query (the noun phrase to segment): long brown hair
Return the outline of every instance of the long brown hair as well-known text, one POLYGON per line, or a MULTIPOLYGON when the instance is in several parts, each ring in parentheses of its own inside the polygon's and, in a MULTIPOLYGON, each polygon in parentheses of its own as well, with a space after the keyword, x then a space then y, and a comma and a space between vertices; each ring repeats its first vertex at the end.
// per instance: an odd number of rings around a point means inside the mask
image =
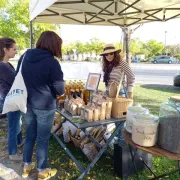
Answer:
POLYGON ((105 86, 108 86, 108 83, 110 79, 110 74, 113 68, 119 65, 121 61, 121 55, 120 57, 119 52, 114 52, 114 58, 110 63, 106 58, 104 54, 103 57, 103 65, 102 63, 103 68, 102 68, 104 73, 103 82, 105 82, 105 86))
POLYGON ((44 50, 47 50, 53 54, 51 55, 58 57, 62 57, 62 51, 61 47, 62 43, 62 40, 55 32, 51 31, 44 31, 40 36, 36 44, 36 48, 44 50))
POLYGON ((103 57, 102 68, 103 72, 106 72, 108 68, 109 64, 111 64, 113 68, 114 67, 115 67, 119 65, 121 60, 121 57, 118 52, 114 52, 114 57, 113 61, 109 62, 106 58, 104 54, 103 57))
POLYGON ((5 53, 4 48, 8 49, 13 47, 13 44, 16 44, 15 40, 11 38, 5 37, 1 38, 0 39, 0 61, 2 61, 5 55, 5 53))

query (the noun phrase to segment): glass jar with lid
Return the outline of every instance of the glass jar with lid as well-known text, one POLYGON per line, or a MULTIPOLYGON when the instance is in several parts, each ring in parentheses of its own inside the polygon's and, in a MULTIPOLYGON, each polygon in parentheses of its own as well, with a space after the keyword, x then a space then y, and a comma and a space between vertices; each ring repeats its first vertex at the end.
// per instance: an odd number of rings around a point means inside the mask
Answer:
POLYGON ((168 101, 169 102, 162 103, 160 107, 160 111, 159 116, 160 120, 159 124, 159 128, 158 143, 160 147, 166 150, 171 152, 180 154, 180 112, 180 96, 171 96, 168 101))
POLYGON ((157 141, 159 119, 158 117, 151 114, 138 114, 133 117, 135 117, 133 121, 132 132, 132 138, 133 142, 141 146, 150 147, 155 145, 157 141))
POLYGON ((126 130, 130 133, 132 133, 132 128, 133 120, 135 115, 143 113, 144 114, 148 114, 149 112, 149 110, 144 108, 139 104, 136 105, 128 107, 128 109, 126 119, 126 130))

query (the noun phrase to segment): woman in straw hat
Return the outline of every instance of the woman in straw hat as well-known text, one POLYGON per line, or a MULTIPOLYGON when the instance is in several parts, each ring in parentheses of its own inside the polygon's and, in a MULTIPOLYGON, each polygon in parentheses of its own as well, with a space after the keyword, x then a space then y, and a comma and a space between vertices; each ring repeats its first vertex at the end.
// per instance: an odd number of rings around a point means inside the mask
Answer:
MULTIPOLYGON (((123 82, 122 83, 124 88, 120 89, 120 95, 124 95, 125 92, 126 96, 128 91, 128 97, 132 99, 132 95, 133 85, 135 81, 135 77, 130 67, 127 62, 123 61, 123 55, 119 53, 122 51, 119 49, 115 49, 114 45, 112 44, 106 44, 103 51, 100 55, 103 56, 103 67, 104 77, 103 81, 105 82, 106 89, 110 91, 109 94, 111 98, 112 96, 112 91, 110 90, 113 83, 116 85, 116 92, 117 90, 117 86, 119 85, 122 74, 123 71, 126 76, 127 76, 127 83, 125 83, 125 78, 123 78, 123 82)), ((124 140, 122 136, 122 129, 124 126, 125 125, 121 125, 121 127, 118 132, 118 141, 122 144, 124 144, 124 140)), ((115 91, 114 96, 116 93, 115 91)))
POLYGON ((124 78, 122 83, 124 88, 123 87, 120 91, 120 95, 124 95, 123 94, 128 92, 128 97, 131 98, 132 98, 133 86, 135 81, 135 77, 130 67, 127 62, 123 61, 123 54, 119 53, 122 51, 119 49, 115 49, 114 45, 112 44, 106 44, 103 51, 100 55, 103 56, 103 67, 104 77, 103 81, 105 82, 106 89, 108 90, 111 84, 115 82, 118 87, 121 77, 123 71, 127 78, 127 83, 125 82, 125 78, 124 78), (125 93, 124 91, 125 88, 125 93))

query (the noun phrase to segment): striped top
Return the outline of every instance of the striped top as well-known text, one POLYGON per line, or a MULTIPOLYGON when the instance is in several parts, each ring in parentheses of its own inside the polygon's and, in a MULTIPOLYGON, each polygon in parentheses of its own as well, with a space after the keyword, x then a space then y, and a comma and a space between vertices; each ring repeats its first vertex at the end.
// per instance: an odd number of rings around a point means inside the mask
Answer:
POLYGON ((125 76, 123 80, 123 85, 128 88, 128 92, 132 92, 133 87, 135 82, 135 76, 130 67, 128 63, 124 61, 120 61, 120 64, 118 66, 114 67, 113 68, 110 74, 109 82, 108 83, 108 88, 112 82, 116 82, 118 84, 120 83, 120 79, 123 71, 127 78, 127 83, 125 80, 125 76))

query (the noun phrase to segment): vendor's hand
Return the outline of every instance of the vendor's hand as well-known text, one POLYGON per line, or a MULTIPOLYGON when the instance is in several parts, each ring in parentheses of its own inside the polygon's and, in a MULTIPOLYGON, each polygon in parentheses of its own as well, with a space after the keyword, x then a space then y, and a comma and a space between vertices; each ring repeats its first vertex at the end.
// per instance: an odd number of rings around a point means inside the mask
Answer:
POLYGON ((133 93, 132 92, 128 92, 128 98, 133 99, 133 93))

